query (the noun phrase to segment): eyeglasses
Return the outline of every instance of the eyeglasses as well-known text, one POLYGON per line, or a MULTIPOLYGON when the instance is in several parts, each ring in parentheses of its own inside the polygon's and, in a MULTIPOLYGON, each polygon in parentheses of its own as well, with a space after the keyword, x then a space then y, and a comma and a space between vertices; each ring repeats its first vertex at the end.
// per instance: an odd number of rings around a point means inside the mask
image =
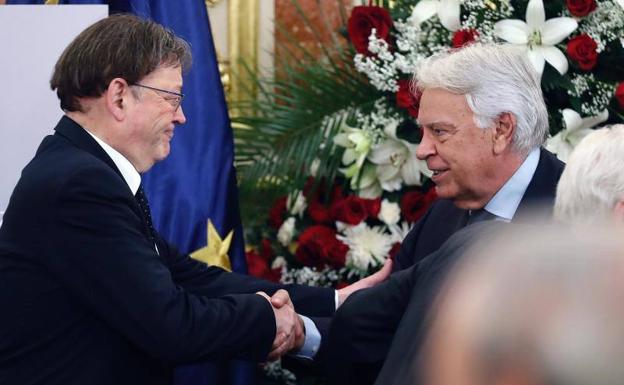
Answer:
POLYGON ((176 112, 180 105, 184 97, 184 94, 172 91, 157 88, 136 83, 131 85, 135 86, 148 89, 156 92, 160 92, 164 93, 175 96, 171 97, 167 97, 160 95, 166 101, 174 108, 174 112, 176 112))

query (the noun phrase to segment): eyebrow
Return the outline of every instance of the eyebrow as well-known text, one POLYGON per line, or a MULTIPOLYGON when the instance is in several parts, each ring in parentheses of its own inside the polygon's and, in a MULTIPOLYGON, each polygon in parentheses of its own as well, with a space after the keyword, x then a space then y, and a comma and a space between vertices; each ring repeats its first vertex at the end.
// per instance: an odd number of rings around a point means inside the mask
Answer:
POLYGON ((435 121, 427 123, 424 124, 419 121, 418 122, 419 125, 425 127, 432 127, 437 126, 454 128, 456 125, 450 122, 445 121, 441 120, 437 120, 439 121, 435 121))

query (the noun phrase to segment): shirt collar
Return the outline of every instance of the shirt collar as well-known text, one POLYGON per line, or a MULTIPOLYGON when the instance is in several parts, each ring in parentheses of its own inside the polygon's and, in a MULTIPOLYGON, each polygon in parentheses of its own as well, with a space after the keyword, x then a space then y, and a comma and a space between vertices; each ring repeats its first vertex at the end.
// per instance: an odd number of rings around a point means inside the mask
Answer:
POLYGON ((511 221, 529 184, 532 179, 538 165, 540 152, 538 147, 531 151, 522 164, 511 177, 486 205, 485 210, 505 221, 511 221))
POLYGON ((136 195, 141 182, 141 176, 127 158, 88 130, 84 130, 91 135, 94 139, 102 148, 112 160, 120 172, 124 180, 130 189, 133 195, 136 195))

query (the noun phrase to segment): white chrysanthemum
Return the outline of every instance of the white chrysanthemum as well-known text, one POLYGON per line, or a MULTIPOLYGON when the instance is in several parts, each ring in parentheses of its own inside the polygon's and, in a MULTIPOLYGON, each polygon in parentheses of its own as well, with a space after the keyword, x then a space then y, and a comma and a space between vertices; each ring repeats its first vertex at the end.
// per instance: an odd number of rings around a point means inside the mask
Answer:
POLYGON ((393 243, 390 236, 384 233, 382 227, 369 227, 364 223, 345 229, 344 235, 337 235, 337 239, 348 245, 349 249, 347 253, 346 260, 346 265, 361 270, 366 270, 370 267, 375 267, 380 265, 388 255, 393 243))
POLYGON ((277 236, 278 241, 285 247, 288 247, 290 244, 294 235, 295 227, 295 217, 290 217, 286 219, 279 229, 277 236))
POLYGON ((302 217, 304 212, 307 207, 307 203, 305 198, 302 192, 298 191, 288 195, 287 204, 288 209, 289 207, 290 214, 294 216, 296 215, 300 218, 302 217))
POLYGON ((401 211, 399 205, 393 202, 387 201, 389 200, 384 199, 381 204, 381 207, 379 212, 378 217, 381 221, 388 225, 393 225, 397 223, 400 219, 401 211))
POLYGON ((413 227, 407 222, 405 221, 399 224, 389 225, 388 227, 390 231, 391 235, 392 243, 402 243, 405 238, 411 229, 413 227))

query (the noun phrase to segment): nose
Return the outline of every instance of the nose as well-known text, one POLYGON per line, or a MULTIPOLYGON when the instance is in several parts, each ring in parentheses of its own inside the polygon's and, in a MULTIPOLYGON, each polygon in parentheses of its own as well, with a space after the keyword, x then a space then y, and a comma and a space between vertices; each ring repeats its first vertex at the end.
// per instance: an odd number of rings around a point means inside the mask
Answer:
POLYGON ((428 130, 423 128, 423 133, 421 141, 417 148, 416 157, 420 160, 426 160, 429 156, 434 155, 436 151, 435 146, 431 137, 431 135, 428 130))
POLYGON ((182 105, 180 105, 177 110, 176 109, 173 119, 174 117, 174 122, 177 124, 183 124, 186 122, 186 118, 183 111, 182 105))

